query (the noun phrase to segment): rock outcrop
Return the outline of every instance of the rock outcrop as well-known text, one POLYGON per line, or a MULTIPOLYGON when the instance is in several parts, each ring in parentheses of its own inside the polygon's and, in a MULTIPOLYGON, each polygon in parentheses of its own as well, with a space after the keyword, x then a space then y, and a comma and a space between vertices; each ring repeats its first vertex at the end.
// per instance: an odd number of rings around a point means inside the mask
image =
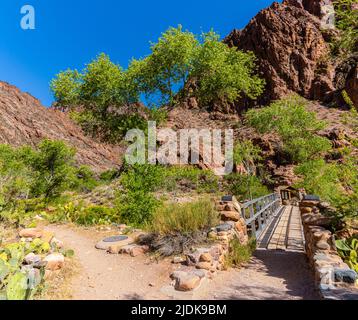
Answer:
POLYGON ((42 139, 47 138, 57 140, 62 140, 77 149, 76 159, 78 163, 88 165, 98 172, 119 166, 119 160, 122 153, 120 148, 99 143, 84 135, 82 131, 65 113, 51 109, 47 109, 41 105, 39 101, 30 95, 22 92, 17 88, 4 82, 0 82, 0 143, 14 146, 29 145, 35 147, 42 139))
POLYGON ((242 31, 235 30, 223 41, 230 46, 235 46, 244 51, 253 51, 258 59, 259 74, 266 80, 266 90, 260 102, 264 104, 293 92, 297 93, 309 99, 321 99, 334 91, 333 78, 334 69, 327 58, 329 54, 329 47, 325 40, 321 30, 321 24, 320 19, 309 12, 297 1, 286 1, 282 4, 274 2, 270 7, 259 12, 242 31))
MULTIPOLYGON (((258 72, 266 82, 265 92, 257 102, 263 105, 291 93, 296 93, 308 99, 321 101, 327 103, 334 102, 339 105, 345 105, 341 93, 345 89, 356 107, 358 107, 357 96, 357 60, 354 55, 342 62, 336 61, 331 57, 329 41, 340 34, 334 27, 334 8, 332 0, 286 0, 281 4, 275 2, 268 8, 259 12, 243 30, 233 30, 223 41, 231 47, 236 47, 241 50, 254 52, 258 60, 258 72)), ((238 101, 242 105, 247 105, 247 101, 238 101)))

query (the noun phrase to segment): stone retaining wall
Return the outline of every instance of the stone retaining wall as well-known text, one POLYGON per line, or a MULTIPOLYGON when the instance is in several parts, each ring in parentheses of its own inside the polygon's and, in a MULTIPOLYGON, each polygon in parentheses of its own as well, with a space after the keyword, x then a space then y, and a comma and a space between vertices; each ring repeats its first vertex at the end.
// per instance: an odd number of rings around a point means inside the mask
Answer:
POLYGON ((347 264, 343 262, 336 250, 334 236, 328 229, 331 223, 331 219, 321 213, 325 210, 329 209, 329 204, 323 202, 311 200, 302 200, 299 204, 302 220, 305 239, 306 252, 311 266, 314 270, 316 283, 323 299, 337 300, 358 299, 358 289, 355 283, 358 278, 356 272, 350 269, 347 264))
POLYGON ((236 237, 242 245, 248 244, 248 235, 245 221, 241 215, 241 208, 239 202, 233 197, 227 196, 216 202, 216 208, 220 214, 221 222, 218 226, 212 228, 208 234, 208 238, 213 241, 212 245, 196 248, 193 252, 186 254, 185 259, 178 257, 174 257, 173 262, 183 264, 187 267, 183 270, 178 270, 172 273, 171 277, 174 282, 174 288, 179 291, 190 291, 195 289, 199 286, 202 279, 207 278, 213 278, 219 270, 224 270, 226 257, 230 252, 230 242, 236 237))

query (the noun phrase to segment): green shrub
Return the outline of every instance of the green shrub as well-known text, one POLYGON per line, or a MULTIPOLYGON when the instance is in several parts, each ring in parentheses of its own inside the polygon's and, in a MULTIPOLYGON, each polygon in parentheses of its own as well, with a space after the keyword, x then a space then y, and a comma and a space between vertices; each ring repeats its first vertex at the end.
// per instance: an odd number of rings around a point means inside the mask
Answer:
POLYGON ((48 199, 58 196, 59 194, 67 189, 73 180, 73 172, 75 149, 68 147, 63 141, 53 141, 45 139, 38 146, 39 151, 32 152, 32 156, 27 158, 25 161, 33 170, 35 178, 31 187, 31 191, 34 196, 43 196, 48 199))
POLYGON ((153 195, 153 194, 144 190, 131 190, 123 193, 119 192, 116 202, 116 207, 119 213, 121 223, 126 223, 137 226, 140 226, 151 220, 155 210, 159 206, 160 202, 153 195))
POLYGON ((137 164, 132 166, 125 166, 124 172, 120 178, 120 182, 124 190, 117 193, 117 208, 120 213, 121 221, 137 225, 142 225, 143 223, 150 222, 154 212, 161 202, 156 199, 153 193, 159 191, 174 191, 184 189, 196 190, 199 192, 215 192, 218 188, 218 179, 211 171, 204 171, 191 167, 170 167, 150 164, 140 165, 137 164))
POLYGON ((33 173, 30 168, 26 165, 22 159, 20 151, 7 145, 0 145, 0 211, 12 206, 13 206, 17 198, 28 198, 29 196, 33 178, 33 173))
POLYGON ((52 223, 57 222, 63 222, 65 221, 78 224, 87 226, 92 225, 102 225, 119 222, 119 215, 116 209, 103 206, 98 206, 94 205, 90 206, 86 206, 83 204, 74 204, 72 201, 64 205, 59 205, 56 207, 54 212, 44 213, 45 217, 52 223))
POLYGON ((260 133, 275 133, 279 135, 283 143, 282 152, 287 155, 287 159, 291 162, 300 163, 319 157, 331 148, 331 144, 328 139, 318 136, 317 132, 325 127, 325 123, 316 119, 315 113, 306 110, 307 105, 306 100, 297 96, 291 96, 291 97, 278 101, 262 109, 253 109, 247 112, 246 116, 249 124, 253 127, 260 133))
POLYGON ((162 182, 161 189, 168 191, 187 190, 194 190, 200 193, 210 193, 217 192, 219 188, 219 183, 218 178, 212 171, 208 170, 203 170, 190 166, 174 166, 170 167, 166 167, 163 171, 163 176, 164 178, 162 182))
POLYGON ((227 255, 225 263, 226 267, 239 267, 244 263, 248 262, 250 259, 253 253, 256 249, 256 240, 253 238, 250 239, 248 244, 246 245, 242 245, 237 238, 234 238, 230 243, 229 250, 229 254, 227 255))
POLYGON ((75 221, 77 224, 84 225, 100 225, 107 224, 116 223, 120 222, 119 219, 118 211, 112 208, 101 206, 90 206, 86 208, 76 217, 75 221))
POLYGON ((88 192, 92 190, 99 185, 99 183, 96 178, 94 172, 88 167, 83 165, 78 168, 75 168, 74 171, 73 181, 70 182, 70 184, 69 188, 73 190, 77 190, 80 192, 88 192))
POLYGON ((357 217, 358 215, 357 209, 358 193, 358 174, 356 168, 357 163, 355 159, 349 157, 339 164, 335 163, 326 163, 323 159, 310 161, 300 165, 295 169, 295 173, 301 176, 301 180, 295 186, 305 188, 306 192, 320 196, 324 200, 328 201, 337 208, 336 218, 341 219, 349 217, 357 217))
POLYGON ((261 155, 260 157, 261 150, 260 148, 254 145, 253 145, 252 141, 248 140, 243 140, 245 141, 241 141, 237 142, 234 148, 234 162, 237 164, 243 164, 245 168, 249 171, 251 171, 250 169, 252 165, 253 165, 255 161, 261 160, 261 155))
POLYGON ((260 197, 269 194, 270 190, 265 186, 257 176, 249 175, 241 175, 234 173, 225 176, 225 189, 230 193, 234 195, 239 199, 243 201, 260 197))
POLYGON ((120 176, 120 174, 119 170, 114 169, 110 169, 105 171, 100 174, 100 179, 101 181, 107 183, 105 182, 110 182, 114 180, 120 176))
POLYGON ((131 166, 126 166, 125 170, 120 179, 121 184, 126 190, 152 192, 158 189, 162 183, 163 179, 163 167, 155 165, 147 164, 142 165, 140 164, 136 164, 131 166))
POLYGON ((356 0, 334 0, 334 5, 336 13, 336 25, 339 30, 341 30, 341 34, 336 40, 334 44, 334 51, 338 50, 345 54, 355 52, 357 52, 358 36, 358 10, 353 8, 354 5, 358 5, 356 0))
POLYGON ((150 231, 163 235, 167 235, 179 233, 184 234, 190 234, 202 230, 206 230, 213 226, 217 225, 219 222, 219 217, 218 213, 215 209, 214 203, 208 199, 202 199, 194 202, 180 204, 172 203, 166 204, 158 208, 153 216, 153 220, 149 223, 148 227, 150 231))
POLYGON ((338 169, 336 164, 328 164, 322 159, 318 160, 313 160, 300 165, 295 169, 295 173, 301 176, 302 178, 301 182, 297 183, 297 187, 301 187, 305 188, 306 192, 311 194, 315 194, 326 200, 331 202, 335 200, 338 194, 343 192, 337 187, 339 182, 338 169))

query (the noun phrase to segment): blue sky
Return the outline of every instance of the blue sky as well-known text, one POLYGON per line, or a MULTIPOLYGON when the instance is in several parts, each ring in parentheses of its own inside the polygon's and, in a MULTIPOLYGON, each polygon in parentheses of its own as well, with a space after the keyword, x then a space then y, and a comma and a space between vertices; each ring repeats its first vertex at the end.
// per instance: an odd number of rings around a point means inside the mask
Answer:
POLYGON ((184 28, 196 33, 207 31, 212 28, 223 36, 227 35, 233 28, 243 28, 258 11, 270 5, 274 1, 270 0, 243 1, 239 0, 219 0, 215 1, 193 0, 168 1, 160 0, 134 0, 128 1, 110 0, 0 0, 0 7, 0 80, 8 82, 40 99, 43 104, 48 106, 52 103, 53 99, 49 89, 49 81, 60 71, 69 68, 76 68, 80 69, 100 52, 108 53, 113 61, 126 67, 132 57, 139 58, 149 53, 149 42, 154 41, 170 26, 176 26, 181 23, 184 28), (36 18, 36 30, 23 30, 20 26, 21 15, 20 8, 28 3, 35 8, 36 18))

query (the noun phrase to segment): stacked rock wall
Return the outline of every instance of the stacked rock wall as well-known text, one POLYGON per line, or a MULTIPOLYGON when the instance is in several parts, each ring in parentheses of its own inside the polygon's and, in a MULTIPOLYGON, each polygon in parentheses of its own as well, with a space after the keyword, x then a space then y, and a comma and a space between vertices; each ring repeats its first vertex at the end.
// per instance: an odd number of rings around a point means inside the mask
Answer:
POLYGON ((346 263, 344 263, 338 254, 335 245, 335 239, 333 234, 328 229, 331 223, 331 219, 321 213, 329 208, 329 204, 316 200, 303 200, 299 203, 305 238, 306 251, 310 264, 313 269, 315 274, 315 278, 318 288, 323 299, 332 299, 336 300, 349 299, 358 299, 358 289, 355 283, 358 278, 356 272, 350 269, 346 263))
POLYGON ((195 248, 192 252, 185 255, 185 260, 180 257, 174 257, 173 263, 183 264, 188 268, 184 270, 177 270, 170 275, 173 280, 174 288, 179 291, 191 291, 199 287, 201 280, 214 277, 218 271, 225 269, 226 256, 230 253, 230 242, 236 238, 243 245, 248 244, 248 235, 245 221, 242 217, 240 203, 233 197, 227 196, 216 202, 216 207, 220 215, 221 223, 217 226, 212 228, 208 234, 208 239, 212 241, 212 244, 204 247, 195 248))

